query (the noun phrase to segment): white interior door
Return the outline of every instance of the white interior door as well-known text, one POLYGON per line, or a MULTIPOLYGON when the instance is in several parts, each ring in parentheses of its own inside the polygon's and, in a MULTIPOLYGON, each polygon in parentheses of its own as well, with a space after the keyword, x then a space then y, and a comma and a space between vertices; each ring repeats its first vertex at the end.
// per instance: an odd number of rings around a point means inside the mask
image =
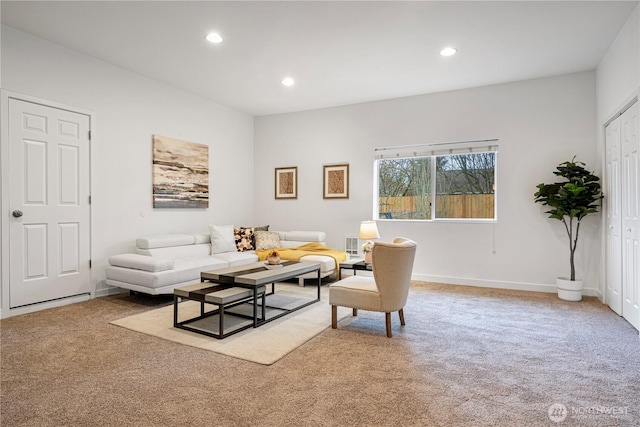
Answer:
POLYGON ((606 224, 606 302, 617 315, 622 315, 622 252, 621 229, 620 166, 620 117, 608 124, 605 130, 606 170, 605 204, 606 224))
POLYGON ((622 314, 635 328, 640 329, 640 202, 639 198, 640 192, 640 168, 638 128, 638 103, 634 103, 620 118, 621 149, 622 169, 621 173, 622 181, 622 271, 623 301, 622 314))
POLYGON ((90 117, 86 115, 12 98, 9 102, 9 147, 10 209, 9 246, 10 270, 9 301, 12 308, 78 295, 91 293, 90 274, 90 143, 89 139, 90 117))

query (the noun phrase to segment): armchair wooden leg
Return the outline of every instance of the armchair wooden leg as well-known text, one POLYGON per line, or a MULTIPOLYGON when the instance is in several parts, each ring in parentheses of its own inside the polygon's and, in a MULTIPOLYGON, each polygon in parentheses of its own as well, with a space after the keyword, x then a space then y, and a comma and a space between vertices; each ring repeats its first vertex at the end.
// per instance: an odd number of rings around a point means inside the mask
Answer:
POLYGON ((336 304, 331 306, 332 310, 332 324, 331 322, 332 329, 336 329, 337 327, 337 308, 336 304))
POLYGON ((392 337, 391 324, 391 313, 387 312, 385 313, 386 323, 386 327, 387 337, 391 338, 392 337))
POLYGON ((358 314, 358 310, 357 308, 353 308, 352 310, 352 314, 353 316, 357 316, 358 314))
POLYGON ((405 322, 404 315, 402 307, 398 312, 400 320, 401 325, 405 326, 405 322))

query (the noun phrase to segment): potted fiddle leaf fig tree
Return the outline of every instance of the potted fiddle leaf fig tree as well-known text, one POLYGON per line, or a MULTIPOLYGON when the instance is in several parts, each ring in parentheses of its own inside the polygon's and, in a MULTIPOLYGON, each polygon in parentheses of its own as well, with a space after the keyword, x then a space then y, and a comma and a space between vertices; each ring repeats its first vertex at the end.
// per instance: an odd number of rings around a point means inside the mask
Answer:
POLYGON ((558 287, 558 295, 560 299, 571 301, 580 301, 582 297, 582 280, 576 280, 575 257, 581 222, 587 215, 598 212, 600 205, 600 200, 604 197, 601 192, 600 178, 585 169, 585 163, 575 161, 575 156, 570 160, 559 164, 553 173, 562 179, 556 182, 549 184, 542 183, 537 185, 538 191, 534 194, 536 202, 550 207, 547 212, 550 218, 561 221, 565 228, 569 242, 569 249, 570 277, 558 277, 556 282, 558 287))

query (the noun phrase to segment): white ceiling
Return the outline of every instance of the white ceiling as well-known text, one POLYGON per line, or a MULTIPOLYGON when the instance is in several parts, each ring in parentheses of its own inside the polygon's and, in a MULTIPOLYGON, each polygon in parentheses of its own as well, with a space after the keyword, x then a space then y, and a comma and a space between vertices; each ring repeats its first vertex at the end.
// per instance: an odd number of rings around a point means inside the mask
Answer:
POLYGON ((264 115, 321 108, 527 79, 594 69, 639 1, 469 1, 388 1, 317 1, 246 2, 242 1, 105 1, 9 1, 0 2, 2 23, 33 34, 157 80, 253 115, 264 115), (204 36, 215 29, 226 39, 217 46, 206 42, 204 36), (445 46, 458 47, 458 55, 442 58, 438 52, 445 46), (280 83, 284 76, 292 76, 297 83, 289 89, 280 83))

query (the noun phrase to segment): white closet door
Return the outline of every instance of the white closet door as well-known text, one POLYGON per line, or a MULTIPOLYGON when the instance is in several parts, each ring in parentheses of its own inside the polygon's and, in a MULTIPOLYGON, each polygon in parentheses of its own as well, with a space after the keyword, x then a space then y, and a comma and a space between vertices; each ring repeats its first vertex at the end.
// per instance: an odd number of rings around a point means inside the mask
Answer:
POLYGON ((622 224, 621 218, 620 177, 620 118, 617 118, 606 127, 605 134, 606 164, 606 182, 604 203, 606 219, 606 292, 605 299, 610 308, 619 315, 622 315, 622 240, 621 236, 622 224))
POLYGON ((640 202, 639 198, 640 190, 640 168, 638 126, 638 103, 636 103, 620 117, 621 150, 622 168, 621 172, 622 182, 622 269, 623 302, 622 314, 635 328, 640 329, 640 202))

